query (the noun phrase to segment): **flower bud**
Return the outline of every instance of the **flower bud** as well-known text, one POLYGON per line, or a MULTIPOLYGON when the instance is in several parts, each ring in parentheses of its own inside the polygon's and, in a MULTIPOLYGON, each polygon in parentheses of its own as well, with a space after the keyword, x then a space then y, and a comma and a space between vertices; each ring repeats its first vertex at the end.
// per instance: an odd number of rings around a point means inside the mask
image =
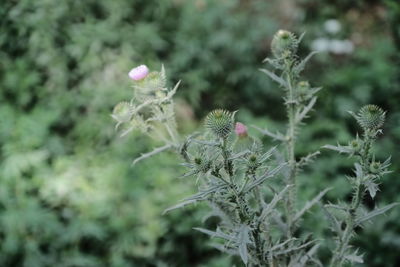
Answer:
POLYGON ((300 81, 297 85, 297 89, 298 95, 301 101, 305 101, 309 99, 311 95, 310 94, 310 85, 308 81, 300 81))
POLYGON ((259 161, 258 163, 257 155, 253 154, 252 153, 249 157, 247 164, 249 169, 252 170, 256 170, 260 165, 259 161))
POLYGON ((294 34, 288 31, 284 30, 279 30, 274 36, 272 41, 271 43, 271 47, 273 55, 277 58, 285 58, 293 54, 297 51, 298 43, 298 41, 294 34))
POLYGON ((370 169, 371 173, 376 174, 378 174, 381 170, 381 163, 379 162, 372 162, 370 165, 370 169))
POLYGON ((132 69, 128 74, 130 78, 136 81, 144 79, 147 75, 148 75, 149 71, 148 67, 145 65, 141 65, 137 67, 132 69))
POLYGON ((113 114, 111 115, 114 119, 120 123, 128 122, 130 120, 131 116, 131 107, 129 103, 127 102, 120 102, 115 106, 113 110, 113 114))
POLYGON ((233 128, 233 118, 234 114, 228 111, 220 109, 218 109, 213 111, 208 114, 205 120, 205 124, 207 128, 211 130, 212 133, 221 138, 225 138, 232 132, 233 128))
POLYGON ((362 141, 359 139, 354 139, 356 140, 352 140, 349 144, 350 148, 356 153, 359 153, 361 151, 362 147, 362 141))
POLYGON ((248 133, 247 135, 247 127, 243 124, 239 122, 237 122, 235 126, 235 132, 239 138, 242 138, 247 137, 248 133))
POLYGON ((207 160, 203 160, 200 158, 195 158, 194 161, 195 162, 197 166, 197 170, 203 173, 205 173, 211 169, 211 162, 207 160))
POLYGON ((367 105, 363 107, 362 107, 356 116, 356 118, 361 127, 365 130, 377 130, 382 127, 385 120, 385 112, 379 107, 375 105, 367 105))

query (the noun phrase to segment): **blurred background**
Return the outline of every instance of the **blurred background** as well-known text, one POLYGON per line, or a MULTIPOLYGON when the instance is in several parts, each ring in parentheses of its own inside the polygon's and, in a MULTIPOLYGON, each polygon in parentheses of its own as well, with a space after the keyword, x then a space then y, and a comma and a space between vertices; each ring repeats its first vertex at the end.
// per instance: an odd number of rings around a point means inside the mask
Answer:
MULTIPOLYGON (((114 104, 132 97, 131 82, 126 74, 133 67, 143 63, 157 70, 164 64, 172 86, 178 79, 182 80, 177 98, 177 111, 181 132, 185 134, 201 127, 204 115, 213 108, 220 107, 239 111, 238 119, 247 124, 283 129, 286 117, 282 102, 282 91, 257 69, 265 66, 261 62, 270 52, 269 44, 274 33, 281 27, 299 34, 307 32, 299 51, 302 56, 315 49, 322 52, 311 60, 304 74, 313 86, 323 86, 316 108, 299 140, 299 156, 318 149, 324 144, 347 143, 357 132, 357 127, 347 111, 356 110, 366 103, 378 104, 388 111, 388 118, 377 151, 380 160, 391 154, 393 159, 392 173, 381 180, 381 191, 374 200, 366 198, 368 208, 400 200, 400 2, 396 0, 192 0, 117 0, 56 1, 52 0, 3 0, 0 7, 0 266, 113 266, 241 266, 235 258, 229 258, 208 246, 208 237, 191 229, 197 226, 215 227, 215 221, 201 221, 207 207, 199 205, 161 216, 163 210, 195 191, 194 181, 176 179, 183 171, 175 155, 166 153, 131 167, 132 159, 158 145, 136 133, 119 139, 110 116, 114 104)), ((354 243, 365 253, 365 266, 400 266, 400 208, 396 208, 359 231, 354 243)), ((316 164, 300 174, 300 198, 303 202, 327 186, 334 186, 325 201, 350 200, 350 187, 344 175, 351 173, 352 161, 324 150, 316 164)), ((314 217, 309 215, 305 227, 313 230, 318 238, 330 238, 330 233, 318 208, 313 208, 314 217)), ((319 253, 324 261, 329 255, 329 242, 319 253)))

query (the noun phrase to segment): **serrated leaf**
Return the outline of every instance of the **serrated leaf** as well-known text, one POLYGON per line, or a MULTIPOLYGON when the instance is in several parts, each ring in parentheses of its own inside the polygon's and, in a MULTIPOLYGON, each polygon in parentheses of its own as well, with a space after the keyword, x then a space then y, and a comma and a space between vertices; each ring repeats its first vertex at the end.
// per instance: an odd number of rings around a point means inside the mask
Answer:
POLYGON ((183 207, 194 203, 198 201, 199 200, 185 200, 187 201, 183 201, 175 205, 164 210, 162 214, 164 215, 165 214, 173 210, 178 209, 183 207))
POLYGON ((377 191, 379 190, 378 186, 379 185, 375 183, 375 182, 371 180, 367 180, 365 183, 365 185, 372 199, 374 199, 375 196, 377 191))
POLYGON ((337 146, 329 145, 325 145, 321 148, 331 149, 330 150, 338 151, 340 153, 344 153, 351 154, 352 152, 353 151, 349 148, 345 146, 341 146, 338 144, 337 146))
POLYGON ((283 164, 279 165, 272 170, 270 171, 268 171, 260 177, 258 178, 247 186, 243 191, 245 193, 249 192, 257 186, 262 184, 263 182, 269 178, 273 177, 280 171, 282 167, 286 165, 287 164, 283 164))
POLYGON ((280 77, 279 77, 275 74, 266 69, 259 69, 259 70, 267 75, 273 80, 283 87, 286 87, 287 85, 285 81, 280 77))
POLYGON ((312 52, 307 55, 309 56, 307 56, 298 64, 294 67, 294 72, 296 72, 298 74, 303 71, 306 65, 311 58, 315 55, 319 53, 319 51, 312 51, 312 52))
POLYGON ((315 198, 310 201, 307 201, 303 209, 296 213, 293 220, 294 222, 296 221, 304 215, 306 211, 307 211, 319 201, 328 191, 332 189, 333 188, 327 188, 318 194, 315 198))
POLYGON ((201 232, 210 236, 211 237, 215 237, 223 239, 229 241, 231 241, 235 239, 233 236, 223 233, 218 227, 216 231, 211 231, 207 229, 201 228, 196 228, 198 227, 194 228, 193 229, 201 232))
POLYGON ((222 189, 226 187, 228 185, 222 184, 217 184, 199 192, 199 193, 193 195, 184 199, 179 203, 165 210, 164 210, 163 214, 167 213, 168 212, 185 206, 196 202, 198 201, 205 200, 208 195, 222 189))
POLYGON ((316 240, 311 240, 313 241, 310 241, 299 246, 296 246, 290 247, 287 249, 276 252, 275 255, 285 255, 293 252, 299 250, 303 249, 307 247, 316 242, 316 240))
POLYGON ((376 216, 384 213, 394 207, 400 204, 400 203, 393 203, 391 204, 390 204, 381 208, 378 208, 360 217, 355 220, 356 225, 358 225, 362 223, 371 219, 376 216))
POLYGON ((360 263, 364 263, 363 258, 363 256, 361 255, 357 255, 357 250, 355 253, 348 255, 346 255, 343 257, 351 262, 360 263))
POLYGON ((340 224, 333 214, 332 214, 328 211, 324 205, 321 205, 321 207, 329 221, 334 232, 336 232, 338 236, 342 236, 342 231, 340 225, 340 224))
POLYGON ((289 185, 287 185, 282 191, 275 195, 269 204, 263 210, 259 218, 260 221, 264 221, 268 215, 272 212, 274 208, 280 200, 282 200, 286 192, 291 186, 289 185))
POLYGON ((248 255, 247 244, 251 243, 250 242, 249 233, 251 229, 250 228, 250 227, 244 224, 243 223, 240 227, 238 235, 238 248, 239 254, 243 262, 247 265, 248 261, 248 255))

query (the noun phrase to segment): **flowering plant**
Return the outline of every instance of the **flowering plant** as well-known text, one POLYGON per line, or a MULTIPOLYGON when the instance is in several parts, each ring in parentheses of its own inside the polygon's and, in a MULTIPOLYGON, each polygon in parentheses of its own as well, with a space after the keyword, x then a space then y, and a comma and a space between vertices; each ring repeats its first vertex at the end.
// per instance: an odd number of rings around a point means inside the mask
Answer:
MULTIPOLYGON (((175 150, 185 162, 181 164, 188 170, 181 176, 184 178, 195 177, 199 192, 186 198, 176 205, 165 210, 167 212, 198 202, 207 202, 211 210, 209 216, 215 216, 219 218, 218 228, 214 229, 194 228, 216 239, 214 247, 230 255, 238 255, 246 266, 323 266, 317 255, 318 248, 322 245, 321 241, 315 239, 312 235, 300 236, 297 230, 301 227, 302 218, 309 209, 320 202, 330 188, 325 189, 299 209, 297 202, 297 174, 307 165, 314 161, 321 151, 316 151, 302 158, 296 158, 296 143, 301 127, 316 103, 319 87, 312 87, 308 81, 303 81, 300 75, 315 52, 300 60, 297 54, 297 48, 303 36, 298 37, 289 31, 280 30, 274 36, 271 45, 273 57, 263 60, 275 70, 260 69, 282 88, 285 95, 284 99, 288 120, 286 132, 273 132, 268 129, 253 127, 280 144, 276 147, 264 148, 260 140, 250 135, 245 124, 235 121, 235 112, 219 109, 210 112, 205 119, 205 132, 195 133, 184 138, 178 134, 174 111, 173 97, 179 85, 179 81, 172 89, 166 87, 166 76, 164 67, 158 72, 150 72, 144 64, 130 71, 129 77, 134 80, 134 98, 129 102, 122 102, 116 105, 112 115, 124 136, 135 128, 154 139, 163 141, 164 145, 142 155, 133 161, 134 165, 140 161, 166 150, 175 150)), ((366 105, 357 114, 351 113, 362 128, 362 137, 358 136, 347 145, 326 145, 324 148, 348 154, 357 161, 354 165, 354 175, 348 178, 354 192, 351 203, 326 204, 321 206, 336 235, 336 248, 332 249, 330 266, 341 266, 345 263, 362 262, 362 257, 349 244, 356 227, 397 205, 396 203, 367 212, 362 205, 364 195, 368 192, 373 199, 378 189, 377 180, 389 172, 390 158, 382 162, 377 161, 371 150, 373 143, 382 132, 382 128, 385 118, 385 111, 374 105, 366 105)))

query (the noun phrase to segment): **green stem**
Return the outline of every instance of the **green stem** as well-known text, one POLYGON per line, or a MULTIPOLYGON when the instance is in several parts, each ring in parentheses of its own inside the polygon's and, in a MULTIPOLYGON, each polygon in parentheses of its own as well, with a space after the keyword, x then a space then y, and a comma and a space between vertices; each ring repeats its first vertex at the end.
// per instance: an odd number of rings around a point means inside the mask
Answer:
MULTIPOLYGON (((350 208, 349 207, 346 222, 346 227, 341 237, 339 237, 339 244, 334 252, 331 260, 330 267, 340 267, 343 265, 344 259, 345 254, 348 249, 348 245, 353 234, 355 226, 356 212, 360 206, 363 200, 364 192, 365 188, 362 182, 363 177, 357 177, 356 185, 353 197, 350 208)), ((368 175, 368 167, 370 163, 370 151, 371 145, 373 140, 367 137, 364 143, 363 151, 361 155, 361 164, 364 174, 364 175, 368 175)))
POLYGON ((295 117, 296 109, 295 104, 295 100, 293 86, 293 79, 291 73, 291 66, 290 62, 286 62, 286 79, 288 92, 287 97, 288 120, 287 141, 286 145, 287 147, 287 152, 289 171, 289 178, 287 182, 288 185, 292 185, 289 189, 287 198, 286 203, 286 208, 288 228, 288 233, 287 231, 288 238, 291 238, 293 231, 293 217, 295 213, 296 194, 297 189, 296 184, 296 170, 295 147, 295 130, 296 126, 295 117))

